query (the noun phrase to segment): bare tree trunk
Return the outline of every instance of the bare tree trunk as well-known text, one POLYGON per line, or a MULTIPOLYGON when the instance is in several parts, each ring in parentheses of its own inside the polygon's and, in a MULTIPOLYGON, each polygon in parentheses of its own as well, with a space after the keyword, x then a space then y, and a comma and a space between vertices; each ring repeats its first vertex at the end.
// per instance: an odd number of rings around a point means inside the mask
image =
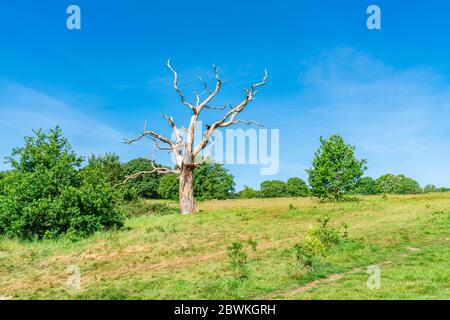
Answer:
POLYGON ((193 188, 193 171, 194 167, 191 165, 183 165, 181 169, 179 180, 179 196, 180 214, 190 214, 195 212, 195 204, 193 188))
POLYGON ((200 79, 205 90, 203 93, 195 92, 196 96, 196 101, 194 104, 187 101, 183 93, 178 86, 178 75, 168 61, 167 66, 174 75, 173 86, 175 90, 181 98, 181 103, 189 108, 193 113, 188 127, 186 138, 184 126, 181 130, 176 126, 174 119, 164 114, 162 115, 169 123, 176 139, 171 139, 151 130, 147 130, 147 124, 145 123, 144 130, 138 137, 131 139, 125 139, 125 143, 130 144, 145 137, 150 137, 154 142, 157 150, 171 151, 176 160, 177 168, 173 169, 162 167, 155 167, 153 161, 151 170, 137 172, 127 177, 122 184, 146 174, 157 173, 165 174, 172 173, 179 174, 179 196, 180 210, 181 214, 190 214, 195 212, 195 205, 193 185, 193 172, 195 167, 202 164, 206 157, 202 157, 199 162, 194 161, 201 156, 202 151, 211 141, 215 131, 220 128, 226 128, 232 125, 243 124, 252 124, 261 125, 252 120, 248 121, 237 118, 251 100, 253 100, 258 92, 257 88, 265 85, 268 78, 267 70, 265 70, 265 74, 262 82, 252 84, 250 88, 245 88, 245 98, 235 106, 228 105, 221 107, 210 105, 211 101, 215 98, 221 88, 222 82, 219 76, 217 67, 213 66, 215 76, 216 76, 216 85, 214 90, 210 90, 205 82, 200 79), (200 114, 205 109, 228 110, 225 114, 212 124, 206 126, 207 130, 204 133, 201 141, 198 145, 194 147, 195 127, 200 114), (202 100, 201 96, 205 93, 209 94, 206 98, 202 100), (163 142, 164 146, 158 144, 163 142))

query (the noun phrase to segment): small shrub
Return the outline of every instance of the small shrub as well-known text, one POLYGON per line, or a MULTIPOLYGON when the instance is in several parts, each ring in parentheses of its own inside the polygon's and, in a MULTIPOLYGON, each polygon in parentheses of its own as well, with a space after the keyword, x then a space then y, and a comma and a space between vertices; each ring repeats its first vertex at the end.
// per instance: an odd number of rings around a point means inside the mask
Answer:
POLYGON ((300 209, 294 205, 293 204, 289 204, 288 208, 288 212, 294 214, 300 213, 300 209))
MULTIPOLYGON (((249 256, 244 247, 244 244, 240 241, 236 241, 227 247, 228 256, 230 260, 230 264, 238 279, 242 280, 246 279, 250 276, 251 270, 248 265, 248 258, 249 256)), ((257 241, 251 239, 246 242, 250 246, 253 253, 256 253, 258 244, 257 241)))
POLYGON ((329 226, 330 217, 327 216, 322 219, 317 219, 320 225, 309 228, 302 243, 298 243, 293 246, 293 249, 297 260, 304 268, 313 269, 319 265, 320 259, 322 257, 326 257, 330 249, 341 241, 341 239, 348 239, 348 224, 343 224, 344 231, 342 232, 338 229, 329 226))

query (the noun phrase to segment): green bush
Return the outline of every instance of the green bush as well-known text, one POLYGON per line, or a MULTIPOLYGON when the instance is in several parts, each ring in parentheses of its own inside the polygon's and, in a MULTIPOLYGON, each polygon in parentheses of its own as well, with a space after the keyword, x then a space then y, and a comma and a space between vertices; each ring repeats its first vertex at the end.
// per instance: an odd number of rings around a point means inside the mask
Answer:
POLYGON ((286 183, 282 181, 278 180, 273 180, 269 181, 265 181, 261 183, 260 192, 260 196, 264 198, 270 198, 283 197, 287 196, 286 183))
MULTIPOLYGON (((236 241, 227 247, 227 251, 230 263, 232 269, 235 273, 238 279, 242 280, 247 278, 251 275, 251 270, 249 266, 248 267, 249 259, 248 261, 249 255, 244 248, 244 244, 240 241, 236 241)), ((250 247, 253 253, 256 253, 258 244, 257 241, 251 239, 246 242, 250 247)))
POLYGON ((353 194, 366 195, 373 195, 378 194, 378 192, 376 184, 374 179, 370 177, 363 177, 355 186, 353 190, 352 191, 353 194))
POLYGON ((354 147, 345 143, 342 137, 338 135, 333 135, 328 139, 320 138, 321 145, 316 152, 311 168, 306 170, 309 176, 308 181, 314 195, 322 199, 327 198, 335 200, 341 200, 344 195, 352 190, 361 178, 366 168, 366 160, 357 160, 354 154, 354 147))
POLYGON ((345 224, 343 225, 344 231, 341 232, 340 230, 329 226, 330 217, 328 216, 322 219, 317 219, 320 225, 309 228, 304 238, 303 243, 298 243, 293 246, 293 248, 297 261, 304 267, 308 269, 314 269, 319 263, 321 257, 326 257, 330 249, 337 244, 343 239, 348 239, 348 226, 345 224))
POLYGON ((301 179, 296 177, 295 177, 288 179, 288 180, 286 184, 286 190, 288 195, 294 197, 307 197, 309 194, 309 188, 304 180, 301 179))
MULTIPOLYGON (((147 174, 131 180, 127 183, 127 187, 134 189, 138 196, 145 198, 161 198, 158 190, 162 176, 163 175, 156 173, 147 174)), ((152 165, 152 161, 147 159, 142 158, 138 158, 130 161, 123 165, 124 177, 134 174, 141 171, 151 171, 153 167, 152 165)), ((154 166, 161 167, 161 165, 155 163, 154 166)))
POLYGON ((417 194, 423 192, 418 182, 414 180, 403 175, 386 174, 382 176, 376 180, 376 187, 379 193, 386 194, 417 194))
POLYGON ((26 138, 24 147, 14 149, 11 156, 7 159, 13 170, 7 173, 5 177, 0 180, 0 234, 10 237, 16 237, 27 239, 54 238, 64 234, 83 237, 102 229, 121 227, 123 223, 123 216, 118 210, 116 204, 116 194, 109 184, 101 179, 97 180, 78 170, 83 159, 75 155, 66 139, 61 136, 61 131, 58 127, 45 134, 42 130, 33 131, 34 135, 26 138))
POLYGON ((239 193, 239 198, 244 199, 248 199, 255 198, 259 197, 259 192, 248 186, 244 186, 243 191, 242 189, 239 193))

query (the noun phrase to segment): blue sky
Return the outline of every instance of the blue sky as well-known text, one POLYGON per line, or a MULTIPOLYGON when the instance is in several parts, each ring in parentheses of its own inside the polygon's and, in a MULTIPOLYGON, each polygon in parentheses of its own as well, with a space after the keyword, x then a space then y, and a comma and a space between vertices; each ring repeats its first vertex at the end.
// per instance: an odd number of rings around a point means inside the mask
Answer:
MULTIPOLYGON (((50 1, 18 0, 0 4, 0 158, 6 156, 34 128, 51 128, 59 123, 79 154, 117 152, 124 161, 140 156, 149 157, 152 144, 123 145, 122 138, 135 135, 147 120, 150 127, 169 135, 167 124, 159 115, 163 112, 172 115, 180 123, 186 123, 189 113, 180 103, 170 84, 170 75, 164 64, 169 57, 180 75, 180 84, 187 94, 193 91, 198 75, 212 82, 211 65, 218 64, 225 84, 218 102, 237 102, 242 95, 242 88, 262 77, 265 66, 269 72, 269 83, 244 113, 244 117, 264 123, 268 129, 280 129, 280 173, 272 177, 261 176, 259 166, 227 166, 236 177, 238 190, 245 184, 257 187, 263 179, 286 179, 292 176, 306 178, 305 168, 309 166, 320 137, 338 133, 356 147, 358 156, 368 159, 368 175, 376 177, 385 173, 403 173, 416 179, 422 184, 450 185, 448 162, 450 155, 450 21, 450 3, 438 0, 418 1, 382 0, 272 1, 158 1, 125 0, 111 1, 94 0, 50 1), (380 5, 382 13, 382 30, 372 32, 366 28, 366 8, 371 4, 380 5), (79 5, 82 12, 82 31, 69 31, 66 27, 66 8, 71 4, 79 5)), ((161 155, 160 162, 168 162, 167 155, 161 155)))

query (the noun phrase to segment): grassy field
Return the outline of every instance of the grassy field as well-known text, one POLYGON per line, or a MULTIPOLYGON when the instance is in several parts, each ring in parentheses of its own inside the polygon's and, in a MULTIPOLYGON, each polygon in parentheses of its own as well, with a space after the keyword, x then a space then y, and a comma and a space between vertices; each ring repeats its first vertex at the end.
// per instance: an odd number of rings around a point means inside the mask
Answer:
POLYGON ((6 239, 0 239, 0 297, 7 299, 450 299, 450 193, 410 196, 367 197, 357 201, 338 203, 322 203, 314 199, 262 199, 215 201, 199 203, 200 213, 189 216, 170 215, 162 216, 144 216, 129 218, 123 230, 99 233, 89 238, 76 242, 65 239, 32 243, 6 239), (302 240, 309 226, 318 224, 316 219, 327 215, 331 216, 331 225, 348 224, 349 238, 332 248, 327 257, 321 258, 317 268, 307 270, 296 261, 292 246, 302 240), (240 280, 230 265, 227 248, 232 242, 253 240, 258 243, 256 252, 249 251, 248 277, 240 280), (368 278, 367 269, 368 265, 378 265, 381 271, 381 289, 369 289, 366 284, 368 278), (67 284, 69 266, 77 266, 81 273, 81 288, 77 290, 68 289, 67 284))

